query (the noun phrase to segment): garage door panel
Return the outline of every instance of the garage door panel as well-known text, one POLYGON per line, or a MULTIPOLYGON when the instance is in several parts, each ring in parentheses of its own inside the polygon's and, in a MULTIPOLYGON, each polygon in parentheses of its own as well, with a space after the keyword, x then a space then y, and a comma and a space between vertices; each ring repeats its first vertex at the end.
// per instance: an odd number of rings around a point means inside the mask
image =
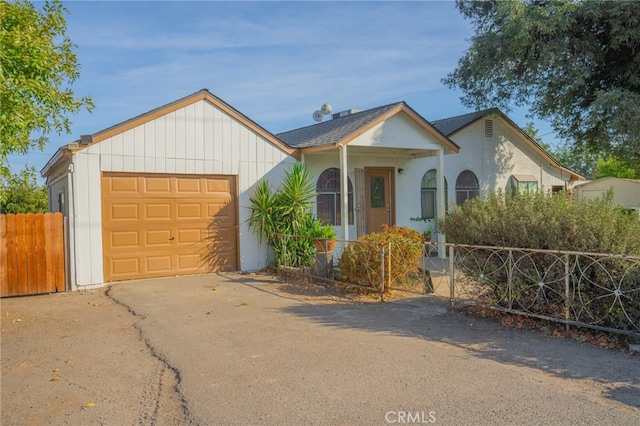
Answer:
POLYGON ((146 266, 146 272, 152 275, 156 275, 159 273, 166 273, 170 275, 173 269, 171 260, 172 256, 168 254, 167 255, 155 256, 148 256, 145 258, 146 266))
POLYGON ((231 218, 235 216, 235 212, 233 206, 230 202, 222 203, 207 203, 207 215, 210 217, 216 216, 218 218, 226 216, 231 218))
POLYGON ((177 219, 202 219, 203 210, 201 203, 190 203, 192 204, 184 203, 179 203, 177 207, 177 219))
POLYGON ((110 248, 115 248, 122 249, 125 248, 137 248, 139 245, 139 232, 136 230, 131 230, 129 231, 113 231, 111 234, 110 248))
POLYGON ((103 240, 105 275, 105 282, 120 280, 188 274, 237 269, 237 204, 235 176, 211 176, 113 173, 105 172, 103 176, 103 240), (208 235, 214 235, 217 242, 209 247, 208 235), (211 249, 211 256, 206 255, 211 249))
POLYGON ((183 192, 192 193, 201 193, 201 183, 200 179, 186 178, 176 178, 176 189, 177 193, 185 193, 183 192))
POLYGON ((126 176, 121 177, 114 177, 110 180, 110 184, 108 186, 109 192, 114 193, 137 193, 139 190, 138 184, 138 180, 136 177, 126 176))
POLYGON ((149 204, 145 204, 145 215, 144 219, 149 220, 161 220, 163 219, 168 220, 172 220, 171 209, 171 203, 165 202, 150 202, 149 204))
POLYGON ((109 217, 112 221, 121 220, 137 220, 139 217, 139 209, 137 204, 111 204, 109 211, 109 217))
POLYGON ((155 196, 162 194, 168 195, 171 194, 171 177, 154 177, 152 178, 148 178, 143 180, 144 184, 144 191, 148 194, 155 196))
POLYGON ((201 261, 201 255, 197 253, 191 254, 180 255, 177 257, 179 270, 183 272, 194 272, 200 267, 201 261))
POLYGON ((140 260, 136 257, 131 257, 127 258, 115 259, 110 259, 110 263, 112 272, 112 275, 116 277, 121 276, 137 275, 140 274, 140 260))
POLYGON ((230 179, 207 179, 206 184, 206 188, 208 193, 218 193, 221 195, 227 195, 233 192, 230 186, 230 179))
POLYGON ((177 244, 186 244, 203 243, 203 229, 180 229, 178 231, 177 244))
POLYGON ((172 234, 171 230, 167 229, 163 229, 159 230, 144 230, 145 240, 145 247, 170 247, 172 239, 172 234))

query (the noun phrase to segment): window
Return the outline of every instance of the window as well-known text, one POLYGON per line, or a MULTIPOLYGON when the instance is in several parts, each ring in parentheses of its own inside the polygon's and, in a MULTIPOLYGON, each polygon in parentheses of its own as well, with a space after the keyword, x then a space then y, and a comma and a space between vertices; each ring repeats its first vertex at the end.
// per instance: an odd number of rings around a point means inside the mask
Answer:
POLYGON ((511 193, 512 195, 534 193, 538 192, 538 183, 534 176, 528 175, 512 175, 509 180, 508 189, 508 193, 511 193))
POLYGON ((473 172, 469 170, 464 170, 458 177, 456 181, 456 203, 461 206, 466 200, 479 196, 479 186, 478 181, 476 176, 473 172))
MULTIPOLYGON (((337 168, 329 168, 324 171, 318 179, 316 188, 317 196, 317 216, 324 224, 337 226, 341 225, 341 197, 340 170, 337 168)), ((350 179, 348 179, 348 223, 353 225, 353 187, 350 179)))
MULTIPOLYGON (((423 177, 421 187, 421 217, 423 218, 432 219, 436 217, 437 187, 437 171, 434 169, 430 169, 423 177)), ((448 203, 447 197, 448 187, 447 182, 445 177, 445 208, 448 203)))
POLYGON ((67 216, 65 204, 65 195, 64 188, 62 191, 58 192, 58 197, 57 202, 58 200, 58 210, 56 211, 63 213, 63 216, 67 216))

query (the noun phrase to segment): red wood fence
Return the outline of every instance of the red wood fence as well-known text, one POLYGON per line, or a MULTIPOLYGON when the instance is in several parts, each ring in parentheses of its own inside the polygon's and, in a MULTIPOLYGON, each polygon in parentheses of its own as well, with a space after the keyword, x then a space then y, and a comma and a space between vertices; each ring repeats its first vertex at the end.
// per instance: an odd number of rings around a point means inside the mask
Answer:
POLYGON ((17 296, 65 291, 65 267, 63 217, 61 213, 16 214, 0 215, 0 297, 17 296))

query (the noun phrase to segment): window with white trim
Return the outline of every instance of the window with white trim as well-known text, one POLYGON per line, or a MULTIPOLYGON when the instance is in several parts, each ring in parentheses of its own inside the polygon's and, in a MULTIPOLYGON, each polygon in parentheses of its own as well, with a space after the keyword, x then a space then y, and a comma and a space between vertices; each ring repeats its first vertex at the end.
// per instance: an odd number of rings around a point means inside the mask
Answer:
POLYGON ((456 183, 456 203, 461 206, 466 200, 479 196, 479 187, 478 180, 476 176, 473 172, 469 170, 465 170, 459 174, 456 183))
MULTIPOLYGON (((341 197, 340 170, 337 168, 329 168, 322 172, 318 179, 316 187, 317 197, 317 216, 319 220, 328 225, 338 226, 341 225, 341 208, 342 204, 341 197)), ((348 222, 350 225, 354 223, 353 208, 353 187, 350 179, 348 179, 348 222)))
MULTIPOLYGON (((436 218, 437 208, 437 173, 436 169, 428 170, 423 177, 421 185, 421 217, 427 219, 432 219, 436 218)), ((447 182, 445 177, 444 181, 445 191, 445 209, 448 203, 447 197, 448 187, 447 182)))
POLYGON ((511 175, 508 186, 508 192, 514 195, 521 194, 538 193, 538 183, 535 177, 530 175, 511 175))

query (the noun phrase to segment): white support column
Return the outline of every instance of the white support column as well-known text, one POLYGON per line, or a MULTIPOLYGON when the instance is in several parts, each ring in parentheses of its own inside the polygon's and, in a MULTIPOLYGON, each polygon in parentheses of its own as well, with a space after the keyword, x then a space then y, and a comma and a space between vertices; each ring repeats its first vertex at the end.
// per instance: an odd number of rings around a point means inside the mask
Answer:
MULTIPOLYGON (((445 199, 445 189, 444 166, 444 150, 440 148, 437 155, 437 188, 436 195, 437 193, 436 208, 436 216, 438 219, 444 217, 446 210, 445 199)), ((439 256, 444 258, 446 255, 446 251, 444 246, 439 246, 439 256)), ((440 233, 438 235, 438 242, 442 243, 446 242, 446 238, 444 234, 440 233)))
POLYGON ((347 147, 348 146, 344 145, 339 148, 340 158, 340 168, 341 190, 341 217, 342 239, 347 240, 349 239, 348 230, 348 192, 348 170, 347 147))

